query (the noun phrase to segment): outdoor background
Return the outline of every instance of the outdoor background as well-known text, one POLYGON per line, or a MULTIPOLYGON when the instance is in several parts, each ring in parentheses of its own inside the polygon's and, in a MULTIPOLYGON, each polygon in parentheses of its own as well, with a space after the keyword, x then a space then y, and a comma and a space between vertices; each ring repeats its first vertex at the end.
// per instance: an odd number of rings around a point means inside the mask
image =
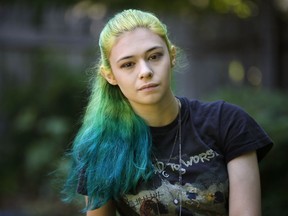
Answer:
POLYGON ((288 6, 288 0, 141 0, 83 0, 0 0, 0 7, 0 216, 78 216, 84 202, 67 205, 60 201, 61 178, 65 173, 68 162, 63 157, 80 125, 80 121, 89 93, 89 87, 93 71, 89 70, 98 59, 98 36, 105 22, 116 12, 129 8, 137 8, 154 12, 168 27, 172 41, 181 48, 184 56, 174 76, 175 94, 203 100, 217 100, 222 99, 241 106, 257 120, 275 142, 274 148, 261 163, 263 210, 263 216, 278 215, 288 215, 288 191, 287 187, 288 177, 287 161, 288 143, 288 6))

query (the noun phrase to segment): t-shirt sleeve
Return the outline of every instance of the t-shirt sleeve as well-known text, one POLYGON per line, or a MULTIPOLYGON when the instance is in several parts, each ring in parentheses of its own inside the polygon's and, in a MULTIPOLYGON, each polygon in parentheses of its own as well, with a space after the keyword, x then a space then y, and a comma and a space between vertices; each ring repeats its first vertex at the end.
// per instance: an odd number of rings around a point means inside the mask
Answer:
POLYGON ((238 106, 224 102, 223 102, 219 121, 220 131, 219 131, 221 139, 220 143, 227 163, 231 160, 239 156, 252 151, 257 151, 258 161, 262 160, 272 147, 273 143, 267 134, 256 122, 251 116, 238 106))

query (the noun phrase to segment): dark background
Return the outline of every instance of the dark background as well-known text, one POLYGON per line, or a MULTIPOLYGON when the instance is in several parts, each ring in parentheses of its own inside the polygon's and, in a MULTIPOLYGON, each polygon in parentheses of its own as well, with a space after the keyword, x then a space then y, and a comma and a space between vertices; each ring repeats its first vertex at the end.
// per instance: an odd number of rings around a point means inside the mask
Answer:
POLYGON ((262 180, 263 215, 288 215, 287 180, 288 121, 288 9, 287 0, 160 0, 148 0, 144 1, 128 0, 123 1, 109 0, 101 1, 57 0, 1 0, 0 5, 0 173, 0 216, 12 216, 81 215, 82 201, 68 205, 61 202, 59 190, 69 162, 62 158, 69 147, 78 128, 89 93, 89 86, 93 71, 89 70, 98 59, 98 36, 105 22, 116 12, 129 8, 136 8, 153 12, 167 25, 173 42, 182 49, 183 55, 174 76, 174 87, 176 94, 203 100, 214 100, 223 99, 241 106, 258 121, 275 142, 274 148, 260 165, 262 180))

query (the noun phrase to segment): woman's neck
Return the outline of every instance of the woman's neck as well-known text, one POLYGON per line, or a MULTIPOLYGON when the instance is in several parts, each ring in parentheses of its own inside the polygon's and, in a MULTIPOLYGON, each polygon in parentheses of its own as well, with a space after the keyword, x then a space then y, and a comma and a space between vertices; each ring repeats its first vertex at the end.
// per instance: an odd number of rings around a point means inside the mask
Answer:
POLYGON ((165 100, 165 101, 150 105, 141 105, 140 109, 139 107, 132 106, 134 110, 139 116, 143 118, 147 125, 154 127, 159 127, 167 125, 173 121, 177 116, 180 109, 179 104, 179 102, 177 98, 173 96, 173 97, 170 98, 165 100))

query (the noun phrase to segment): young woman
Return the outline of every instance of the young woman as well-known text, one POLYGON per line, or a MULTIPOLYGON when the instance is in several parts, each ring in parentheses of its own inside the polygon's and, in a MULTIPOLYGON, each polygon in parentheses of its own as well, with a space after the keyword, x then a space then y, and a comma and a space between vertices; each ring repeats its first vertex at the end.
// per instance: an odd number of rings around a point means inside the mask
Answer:
POLYGON ((100 34, 99 45, 101 54, 94 86, 82 125, 75 139, 71 155, 73 166, 67 180, 64 191, 69 199, 74 197, 77 192, 86 196, 86 211, 88 216, 108 216, 117 214, 130 216, 137 215, 207 215, 256 216, 261 214, 260 181, 258 163, 272 147, 272 142, 266 134, 251 117, 238 107, 221 101, 207 103, 175 96, 171 89, 171 73, 176 62, 177 50, 167 37, 167 28, 153 14, 137 10, 125 10, 111 19, 100 34))

